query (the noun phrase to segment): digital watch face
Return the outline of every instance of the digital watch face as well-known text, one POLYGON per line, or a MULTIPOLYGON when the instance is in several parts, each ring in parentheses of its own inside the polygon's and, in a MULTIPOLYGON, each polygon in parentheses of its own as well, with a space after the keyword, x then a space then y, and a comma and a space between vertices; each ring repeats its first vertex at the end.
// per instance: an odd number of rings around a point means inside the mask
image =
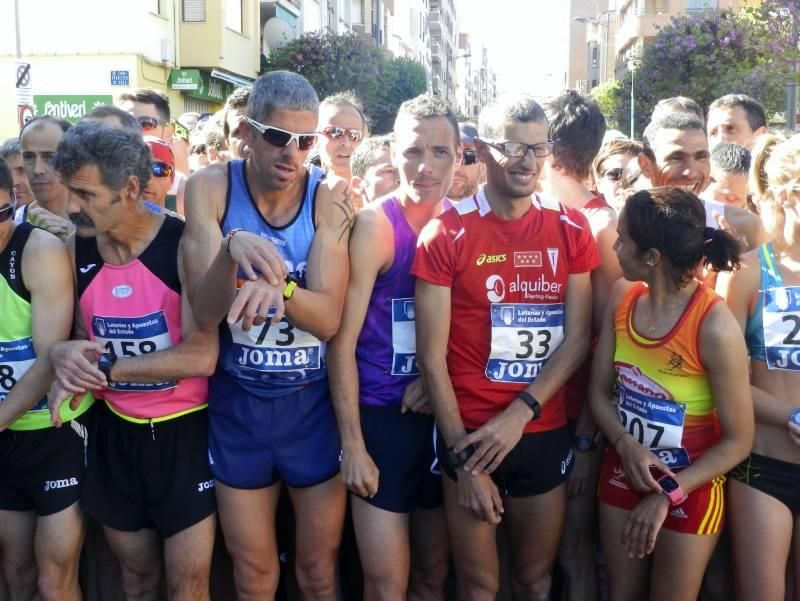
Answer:
POLYGON ((668 494, 678 489, 679 485, 673 477, 666 476, 660 480, 659 483, 662 488, 664 492, 668 494))

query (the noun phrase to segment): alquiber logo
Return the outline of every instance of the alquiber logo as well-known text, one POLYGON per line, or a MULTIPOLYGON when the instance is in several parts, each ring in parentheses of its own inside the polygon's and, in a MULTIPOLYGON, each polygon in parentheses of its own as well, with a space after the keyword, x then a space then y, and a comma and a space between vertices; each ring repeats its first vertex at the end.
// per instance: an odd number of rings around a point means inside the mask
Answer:
POLYGON ((74 477, 66 479, 53 480, 45 481, 44 488, 45 492, 55 489, 59 489, 72 487, 78 485, 78 479, 74 477))

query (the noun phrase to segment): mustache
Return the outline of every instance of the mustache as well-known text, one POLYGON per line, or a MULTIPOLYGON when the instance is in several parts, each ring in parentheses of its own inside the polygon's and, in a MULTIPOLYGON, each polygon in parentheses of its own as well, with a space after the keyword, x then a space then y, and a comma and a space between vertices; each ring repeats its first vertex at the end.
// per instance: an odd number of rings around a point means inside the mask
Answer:
POLYGON ((88 215, 81 211, 77 213, 73 213, 69 215, 70 220, 74 225, 79 226, 83 226, 94 227, 95 223, 88 215))

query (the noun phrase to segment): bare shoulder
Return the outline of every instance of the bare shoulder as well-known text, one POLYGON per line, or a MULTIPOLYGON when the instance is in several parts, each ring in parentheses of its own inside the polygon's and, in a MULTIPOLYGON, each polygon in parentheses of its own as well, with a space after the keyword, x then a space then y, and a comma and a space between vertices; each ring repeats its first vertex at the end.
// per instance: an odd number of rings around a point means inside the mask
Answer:
MULTIPOLYGON (((65 243, 54 235, 43 229, 37 227, 32 229, 31 233, 25 246, 25 255, 35 258, 41 255, 49 255, 66 253, 65 243)), ((72 246, 74 247, 74 234, 70 236, 72 246)))
POLYGON ((709 310, 701 325, 700 339, 704 349, 716 352, 723 350, 736 349, 737 342, 743 341, 741 329, 732 312, 725 302, 716 302, 709 310))
POLYGON ((616 213, 609 207, 604 207, 593 211, 587 217, 593 234, 597 237, 602 233, 607 235, 612 233, 616 234, 617 218, 616 213))
POLYGON ((187 222, 200 216, 214 215, 217 221, 221 220, 225 207, 228 185, 228 171, 227 164, 215 163, 195 172, 186 180, 185 197, 185 207, 187 222))

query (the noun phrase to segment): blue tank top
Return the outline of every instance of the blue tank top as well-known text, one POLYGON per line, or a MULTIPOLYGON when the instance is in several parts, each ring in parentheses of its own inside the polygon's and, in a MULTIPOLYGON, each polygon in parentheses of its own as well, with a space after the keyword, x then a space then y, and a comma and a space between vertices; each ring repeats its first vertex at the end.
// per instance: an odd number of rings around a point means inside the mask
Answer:
MULTIPOLYGON (((253 327, 247 332, 243 331, 240 322, 231 326, 225 320, 220 325, 220 352, 216 376, 232 380, 252 395, 274 397, 293 393, 310 383, 325 379, 327 375, 325 360, 326 345, 313 335, 296 327, 284 317, 279 323, 253 327)), ((276 227, 269 224, 258 209, 245 177, 245 161, 239 160, 228 163, 228 186, 225 212, 221 225, 223 236, 233 229, 242 229, 259 235, 271 241, 283 257, 289 272, 305 287, 307 261, 315 233, 315 197, 320 182, 324 177, 324 173, 312 165, 307 173, 304 191, 295 217, 286 226, 276 227)), ((239 278, 243 280, 244 276, 240 271, 239 278)))
POLYGON ((761 271, 761 281, 754 312, 748 317, 745 330, 745 340, 752 360, 767 361, 767 354, 764 333, 763 320, 764 298, 764 291, 771 289, 785 287, 771 244, 766 242, 758 248, 761 271))
POLYGON ((358 367, 361 404, 377 406, 393 406, 401 403, 406 385, 419 376, 416 360, 414 292, 416 279, 410 274, 416 248, 417 236, 408 223, 396 198, 388 198, 382 202, 381 207, 391 222, 394 235, 394 258, 391 267, 377 278, 373 289, 364 323, 356 347, 356 359, 358 367))

